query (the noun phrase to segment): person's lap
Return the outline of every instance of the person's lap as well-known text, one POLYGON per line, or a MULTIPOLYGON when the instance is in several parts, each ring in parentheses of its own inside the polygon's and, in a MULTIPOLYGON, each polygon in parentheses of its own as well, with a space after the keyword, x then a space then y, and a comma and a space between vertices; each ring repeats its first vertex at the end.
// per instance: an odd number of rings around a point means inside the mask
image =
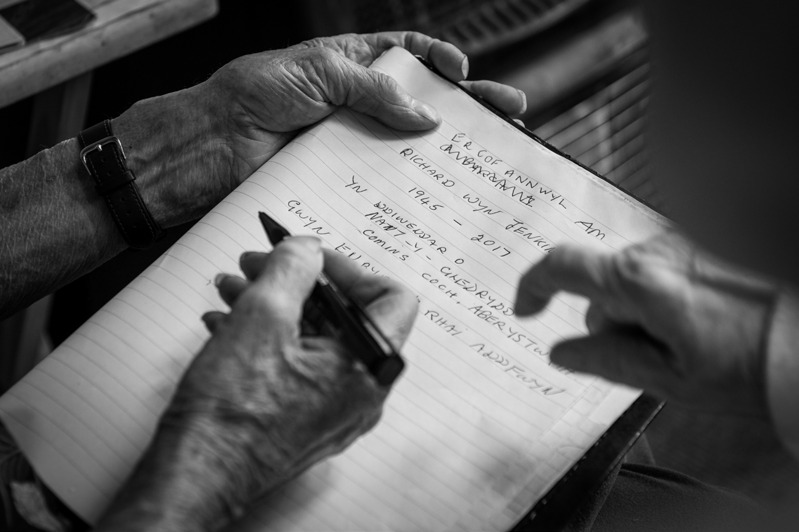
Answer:
MULTIPOLYGON (((761 523, 758 507, 749 499, 731 492, 710 486, 688 476, 655 466, 649 458, 646 448, 639 448, 629 456, 649 463, 632 463, 628 461, 615 470, 581 506, 575 509, 574 518, 566 530, 570 532, 595 532, 636 530, 676 531, 751 530, 761 523)), ((59 529, 30 524, 37 509, 61 520, 62 530, 80 531, 86 527, 41 485, 32 469, 1 422, 0 424, 0 523, 4 530, 34 531, 59 529), (26 491, 26 487, 37 487, 43 501, 36 501, 35 490, 26 491), (20 494, 25 498, 27 492, 28 501, 20 501, 20 494)))

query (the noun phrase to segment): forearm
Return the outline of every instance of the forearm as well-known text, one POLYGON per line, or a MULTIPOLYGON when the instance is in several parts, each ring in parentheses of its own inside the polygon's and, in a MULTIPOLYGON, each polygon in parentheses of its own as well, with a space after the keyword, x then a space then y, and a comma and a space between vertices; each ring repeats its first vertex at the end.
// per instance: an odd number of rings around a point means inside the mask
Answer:
POLYGON ((239 517, 251 499, 272 489, 282 483, 286 476, 271 464, 284 464, 277 453, 268 453, 271 457, 269 464, 253 460, 247 457, 245 449, 254 444, 265 450, 272 448, 268 440, 244 441, 250 431, 245 430, 234 432, 221 430, 205 421, 188 430, 185 425, 175 426, 161 425, 155 437, 133 472, 97 525, 96 531, 134 532, 187 531, 197 532, 217 530, 239 517))
POLYGON ((223 98, 213 94, 205 83, 182 91, 138 102, 112 122, 114 132, 122 141, 127 157, 128 166, 134 173, 143 198, 150 211, 162 227, 167 228, 196 219, 203 215, 237 185, 240 177, 231 172, 231 152, 226 134, 227 129, 223 98))
POLYGON ((130 478, 119 493, 96 527, 95 531, 177 531, 181 530, 204 531, 215 530, 236 514, 236 507, 224 497, 237 490, 225 485, 230 471, 221 458, 199 439, 184 436, 159 434, 141 460, 130 478))
MULTIPOLYGON (((78 141, 73 137, 18 164, 0 170, 0 232, 3 236, 0 257, 0 317, 5 317, 91 270, 125 249, 126 244, 101 196, 96 192, 93 181, 80 162, 78 141)), ((208 114, 209 101, 197 88, 139 102, 112 121, 114 133, 120 138, 145 203, 161 226, 168 227, 196 218, 221 197, 220 184, 213 174, 224 168, 226 157, 223 143, 215 140, 220 137, 211 128, 212 118, 208 114), (207 172, 208 189, 179 187, 182 176, 207 172)))
POLYGON ((100 196, 95 192, 89 176, 79 170, 79 147, 76 139, 70 139, 19 164, 0 170, 0 213, 3 251, 0 255, 0 310, 3 318, 98 265, 123 249, 124 242, 100 196))

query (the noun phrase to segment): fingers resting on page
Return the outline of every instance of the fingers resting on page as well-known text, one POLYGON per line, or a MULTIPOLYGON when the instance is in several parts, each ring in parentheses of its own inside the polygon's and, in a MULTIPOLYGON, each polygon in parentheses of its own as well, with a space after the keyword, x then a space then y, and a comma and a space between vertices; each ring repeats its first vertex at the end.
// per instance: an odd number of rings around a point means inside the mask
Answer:
MULTIPOLYGON (((526 110, 526 97, 523 92, 507 85, 491 81, 465 81, 469 72, 469 58, 453 44, 433 38, 421 33, 409 31, 397 31, 358 35, 345 35, 314 39, 300 44, 295 47, 310 49, 317 48, 334 50, 342 56, 361 66, 367 67, 385 51, 395 46, 404 48, 410 52, 427 60, 445 77, 455 82, 463 82, 464 86, 510 116, 518 116, 526 110)), ((378 113, 390 113, 384 115, 374 115, 396 128, 425 129, 431 125, 422 121, 406 121, 402 115, 395 116, 390 114, 392 110, 389 105, 384 111, 379 104, 374 107, 378 113)), ((379 88, 383 82, 380 75, 375 76, 374 88, 379 88)), ((391 83, 386 83, 400 94, 403 90, 391 83)), ((371 93, 379 98, 380 90, 371 93)), ((365 84, 371 85, 371 80, 365 84)), ((432 116, 436 116, 433 109, 432 116)))
POLYGON ((676 233, 668 233, 615 253, 604 252, 571 246, 560 246, 523 275, 517 291, 516 313, 521 317, 541 312, 559 291, 569 292, 588 298, 591 302, 586 318, 588 334, 561 342, 551 350, 552 362, 580 372, 590 373, 646 390, 660 397, 702 410, 761 416, 767 415, 764 385, 764 345, 777 292, 771 284, 706 255, 676 233))
MULTIPOLYGON (((240 57, 221 68, 206 82, 196 88, 202 95, 199 100, 207 103, 213 115, 220 115, 220 141, 230 148, 231 164, 236 182, 245 178, 278 151, 297 130, 320 120, 341 106, 372 116, 391 127, 403 130, 423 130, 435 127, 441 121, 438 112, 427 104, 412 97, 389 76, 367 67, 384 52, 397 45, 428 60, 446 77, 455 82, 463 81, 468 73, 468 58, 453 45, 417 32, 397 31, 361 35, 351 34, 313 39, 288 48, 240 57)), ((526 107, 524 92, 496 82, 468 82, 467 87, 493 105, 513 117, 520 115, 526 107)))

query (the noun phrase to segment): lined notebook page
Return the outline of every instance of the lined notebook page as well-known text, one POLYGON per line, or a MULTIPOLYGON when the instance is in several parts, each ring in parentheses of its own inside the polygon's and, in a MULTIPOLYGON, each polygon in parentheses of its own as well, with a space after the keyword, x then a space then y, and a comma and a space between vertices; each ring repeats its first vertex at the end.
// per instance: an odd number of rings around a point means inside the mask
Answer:
POLYGON ((267 247, 256 213, 265 209, 295 234, 312 234, 368 271, 403 280, 419 297, 420 307, 415 329, 403 351, 408 367, 390 395, 380 424, 343 454, 320 464, 260 504, 247 523, 249 529, 280 530, 505 530, 515 523, 633 401, 638 392, 550 366, 547 353, 557 339, 582 333, 585 300, 561 295, 541 317, 517 321, 512 306, 516 283, 528 266, 565 241, 618 250, 664 229, 665 221, 601 180, 522 135, 453 86, 436 77, 407 52, 395 48, 374 66, 394 76, 411 94, 437 107, 445 122, 433 132, 397 133, 361 115, 342 111, 298 137, 193 227, 184 237, 0 400, 0 414, 46 483, 87 521, 95 521, 144 449, 182 371, 208 337, 198 316, 208 310, 225 308, 211 282, 218 271, 235 272, 241 251, 267 247))

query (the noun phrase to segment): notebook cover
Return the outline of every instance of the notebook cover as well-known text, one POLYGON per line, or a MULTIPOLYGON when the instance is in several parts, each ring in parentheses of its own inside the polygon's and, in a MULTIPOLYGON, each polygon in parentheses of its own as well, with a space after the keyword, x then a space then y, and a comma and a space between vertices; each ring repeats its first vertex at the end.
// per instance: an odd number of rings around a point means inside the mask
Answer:
POLYGON ((554 531, 564 529, 574 514, 574 510, 578 508, 587 495, 596 491, 602 483, 621 462, 625 455, 632 447, 661 410, 665 403, 644 393, 627 410, 559 481, 551 488, 547 494, 536 502, 528 514, 513 528, 511 532, 554 531))

